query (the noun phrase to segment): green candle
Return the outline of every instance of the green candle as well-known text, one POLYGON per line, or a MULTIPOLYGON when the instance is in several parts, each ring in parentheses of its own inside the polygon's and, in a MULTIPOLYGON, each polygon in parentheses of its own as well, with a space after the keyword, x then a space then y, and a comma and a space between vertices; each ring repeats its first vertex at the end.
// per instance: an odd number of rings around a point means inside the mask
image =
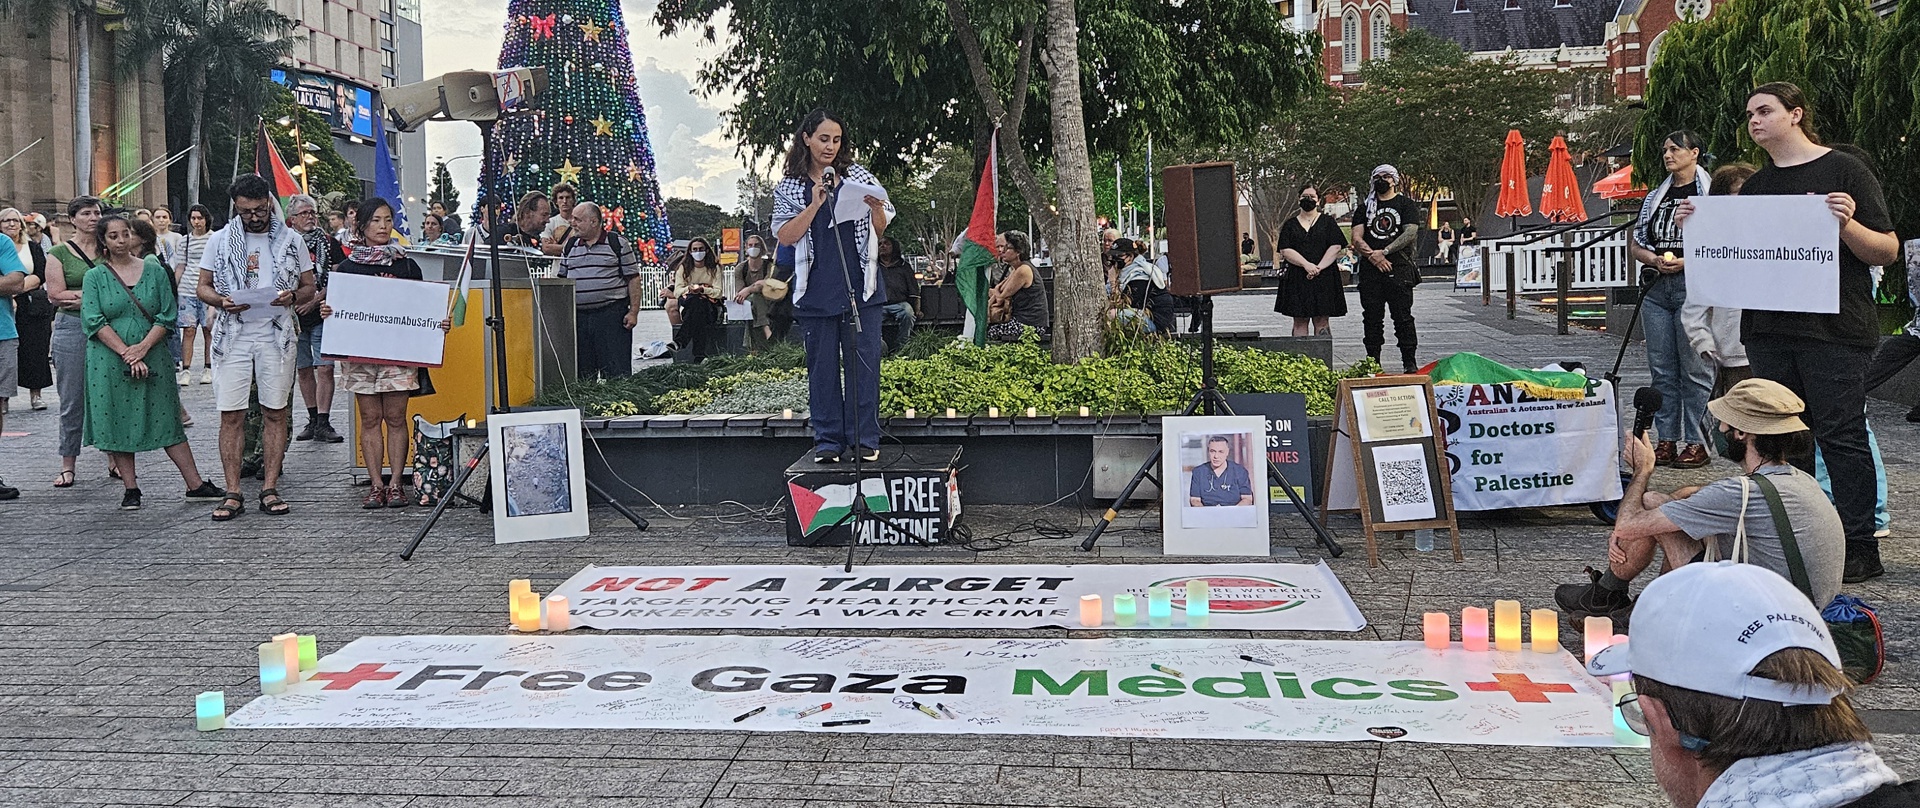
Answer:
POLYGON ((1148 613, 1150 625, 1155 628, 1168 628, 1171 624, 1171 591, 1168 587, 1160 586, 1153 586, 1148 588, 1148 596, 1149 606, 1148 613))
POLYGON ((1114 597, 1115 624, 1121 627, 1133 627, 1136 622, 1136 607, 1134 594, 1122 593, 1114 597))

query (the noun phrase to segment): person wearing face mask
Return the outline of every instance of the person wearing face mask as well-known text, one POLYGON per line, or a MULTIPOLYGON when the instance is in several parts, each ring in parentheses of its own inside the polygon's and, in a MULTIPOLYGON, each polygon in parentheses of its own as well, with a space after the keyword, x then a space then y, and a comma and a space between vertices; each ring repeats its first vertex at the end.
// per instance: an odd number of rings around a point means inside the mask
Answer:
POLYGON ((1329 319, 1347 314, 1347 302, 1336 263, 1348 242, 1333 219, 1319 211, 1319 193, 1314 186, 1301 188, 1298 204, 1299 213, 1282 224, 1278 241, 1279 255, 1284 267, 1275 301, 1275 311, 1293 319, 1292 336, 1331 335, 1329 319))
POLYGON ((680 321, 674 336, 674 344, 690 351, 695 362, 700 361, 715 351, 725 296, 722 286, 723 281, 717 256, 707 239, 696 237, 689 241, 687 251, 674 262, 673 281, 680 321))
POLYGON ((735 292, 732 301, 736 304, 749 304, 752 315, 747 331, 747 347, 750 353, 756 353, 766 348, 772 338, 772 325, 769 314, 772 302, 762 293, 773 270, 772 256, 768 254, 765 241, 759 234, 746 236, 744 256, 733 268, 735 292))
POLYGON ((1799 396, 1777 382, 1758 378, 1742 381, 1706 407, 1720 422, 1712 438, 1720 455, 1739 466, 1742 474, 1699 487, 1688 487, 1666 494, 1647 490, 1656 460, 1653 446, 1642 436, 1628 436, 1622 456, 1633 471, 1610 539, 1606 572, 1587 568, 1588 583, 1560 585, 1555 592, 1556 603, 1576 621, 1585 616, 1609 616, 1618 630, 1631 616, 1634 601, 1627 595, 1630 582, 1650 566, 1657 546, 1664 556, 1663 573, 1694 561, 1727 558, 1745 561, 1790 578, 1800 566, 1811 590, 1806 593, 1815 603, 1828 604, 1839 591, 1847 546, 1839 515, 1814 478, 1789 464, 1789 459, 1812 453, 1813 436, 1801 416, 1807 408, 1799 396), (1778 499, 1788 531, 1783 535, 1770 509, 1772 499, 1778 499), (1745 532, 1745 559, 1735 552, 1736 537, 1745 532))
POLYGON ((1363 313, 1364 345, 1369 356, 1379 362, 1384 341, 1384 317, 1390 310, 1404 373, 1415 373, 1417 340, 1415 320, 1412 312, 1413 289, 1421 281, 1413 258, 1421 214, 1417 204, 1395 190, 1401 176, 1393 165, 1380 165, 1372 173, 1372 194, 1355 210, 1352 228, 1352 248, 1360 260, 1356 262, 1355 271, 1363 313))

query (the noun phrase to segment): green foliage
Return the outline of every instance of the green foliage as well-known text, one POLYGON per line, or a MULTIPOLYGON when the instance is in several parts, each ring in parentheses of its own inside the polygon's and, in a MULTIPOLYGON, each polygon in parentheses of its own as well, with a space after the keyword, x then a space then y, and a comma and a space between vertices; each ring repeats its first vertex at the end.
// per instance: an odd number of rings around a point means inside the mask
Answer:
MULTIPOLYGON (((1920 0, 1900 0, 1888 25, 1884 26, 1862 66, 1861 81, 1854 99, 1857 142, 1876 158, 1896 231, 1904 239, 1920 238, 1920 137, 1920 77, 1920 0)), ((1889 272, 1882 290, 1894 292, 1897 299, 1905 300, 1905 273, 1889 272)))
POLYGON ((449 214, 455 214, 459 209, 460 195, 445 160, 435 161, 431 174, 431 189, 428 200, 430 204, 434 202, 440 202, 449 214))
POLYGON ((807 371, 797 368, 785 368, 747 371, 712 377, 698 388, 685 388, 667 391, 656 399, 655 405, 663 413, 714 413, 718 412, 745 413, 766 411, 753 409, 725 409, 725 406, 754 403, 767 397, 762 393, 769 385, 784 384, 789 390, 797 380, 803 405, 797 409, 805 409, 807 371), (751 395, 734 395, 737 393, 751 393, 751 395))
POLYGON ((539 406, 577 406, 589 417, 661 414, 656 400, 666 392, 682 389, 698 389, 714 378, 744 372, 798 368, 804 366, 804 355, 798 345, 783 343, 771 346, 758 354, 716 356, 699 363, 666 364, 649 367, 624 378, 550 385, 534 403, 539 406))
POLYGON ((326 120, 318 114, 296 103, 290 89, 263 79, 269 99, 262 111, 272 141, 289 167, 296 165, 302 150, 293 137, 292 127, 277 125, 281 117, 297 123, 303 142, 315 145, 317 150, 304 152, 315 157, 317 161, 307 165, 309 193, 319 199, 331 194, 357 195, 361 188, 352 165, 336 151, 326 120))
POLYGON ((675 236, 680 239, 705 238, 711 243, 717 242, 722 227, 732 226, 727 213, 717 206, 698 200, 674 197, 668 199, 665 205, 675 236))

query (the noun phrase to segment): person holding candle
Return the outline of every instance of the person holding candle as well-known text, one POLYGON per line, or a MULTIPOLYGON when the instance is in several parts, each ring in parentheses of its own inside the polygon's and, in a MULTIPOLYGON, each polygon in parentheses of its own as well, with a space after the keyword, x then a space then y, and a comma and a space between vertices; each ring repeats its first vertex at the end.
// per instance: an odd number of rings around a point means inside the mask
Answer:
POLYGON ((1788 459, 1812 451, 1812 435, 1800 416, 1805 408, 1799 397, 1779 383, 1764 379, 1747 379, 1707 406, 1720 423, 1713 436, 1721 456, 1740 464, 1743 474, 1700 487, 1684 488, 1669 494, 1647 491, 1655 460, 1653 448, 1643 437, 1628 436, 1623 455, 1633 470, 1609 543, 1608 569, 1604 573, 1588 568, 1589 583, 1562 585, 1554 593, 1559 607, 1573 616, 1602 615, 1611 617, 1617 629, 1626 626, 1633 607, 1627 584, 1651 565, 1656 546, 1662 550, 1667 571, 1709 556, 1736 558, 1736 536, 1744 531, 1746 561, 1786 576, 1798 560, 1803 563, 1810 598, 1825 605, 1840 589, 1846 539, 1837 513, 1813 477, 1788 464, 1788 459), (1784 524, 1795 542, 1788 546, 1769 506, 1769 489, 1780 502, 1784 524))
POLYGON ((1757 566, 1724 562, 1689 565, 1648 585, 1641 600, 1642 619, 1630 639, 1599 652, 1588 664, 1588 673, 1598 677, 1631 675, 1632 691, 1619 699, 1620 715, 1631 730, 1649 738, 1654 778, 1673 804, 1682 808, 1782 807, 1819 808, 1920 805, 1920 782, 1903 782, 1875 751, 1870 732, 1848 699, 1852 688, 1819 610, 1787 580, 1757 566))
POLYGON ((1675 211, 1689 197, 1708 195, 1712 177, 1699 165, 1704 147, 1698 135, 1684 130, 1670 133, 1663 141, 1663 161, 1669 175, 1645 198, 1628 248, 1633 258, 1643 265, 1641 312, 1653 385, 1664 395, 1655 423, 1659 441, 1656 447, 1656 465, 1695 468, 1710 464, 1703 428, 1705 406, 1713 385, 1713 372, 1693 349, 1682 314, 1686 304, 1684 244, 1675 211))

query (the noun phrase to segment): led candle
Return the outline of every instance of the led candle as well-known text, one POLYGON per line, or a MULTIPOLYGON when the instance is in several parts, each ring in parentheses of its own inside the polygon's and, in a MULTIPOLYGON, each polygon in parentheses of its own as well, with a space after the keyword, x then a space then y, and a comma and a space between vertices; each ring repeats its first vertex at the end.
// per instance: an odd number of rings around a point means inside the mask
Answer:
POLYGON ((286 655, 280 644, 276 642, 259 643, 258 650, 260 686, 263 694, 276 696, 286 690, 288 674, 286 667, 286 655))
POLYGON ((1186 583, 1185 608, 1187 625, 1191 628, 1202 628, 1207 625, 1210 615, 1210 587, 1206 581, 1189 579, 1186 583))
POLYGON ((1488 623, 1488 613, 1486 609, 1475 607, 1466 607, 1462 609, 1461 628, 1462 644, 1466 651, 1481 652, 1489 650, 1488 623))
POLYGON ((293 632, 274 636, 271 640, 280 646, 285 659, 283 663, 286 671, 286 679, 289 684, 297 683, 300 679, 298 635, 293 632))
POLYGON ((513 623, 516 630, 524 632, 534 632, 539 630, 541 625, 539 600, 537 595, 531 592, 522 592, 515 596, 513 607, 513 623))
POLYGON ((1171 625, 1171 590, 1163 586, 1153 586, 1148 588, 1148 613, 1150 625, 1155 628, 1165 628, 1171 625))
POLYGON ((792 420, 794 417, 794 411, 790 408, 785 408, 782 412, 782 418, 785 420, 792 420))
POLYGON ((1099 594, 1088 594, 1080 596, 1080 622, 1083 627, 1098 627, 1103 623, 1104 613, 1102 598, 1099 594))
POLYGON ((1026 417, 1032 418, 1037 417, 1037 408, 1029 406, 1031 407, 1026 408, 1026 417))
POLYGON ((1423 615, 1423 639, 1427 648, 1435 650, 1446 650, 1450 645, 1450 614, 1443 612, 1428 612, 1423 615))
POLYGON ((1549 654, 1560 650, 1557 633, 1559 624, 1557 612, 1549 609, 1535 609, 1531 611, 1530 628, 1533 652, 1549 654))
POLYGON ((910 419, 916 417, 916 412, 915 408, 909 407, 905 409, 904 416, 910 419))
POLYGON ((198 731, 210 731, 224 729, 226 720, 224 691, 208 691, 197 694, 195 702, 196 723, 198 731))
POLYGON ((1078 409, 1078 413, 1079 417, 1090 417, 1090 409, 1086 406, 1080 406, 1078 409))
POLYGON ((556 632, 563 632, 570 629, 570 610, 569 599, 565 596, 556 594, 546 598, 544 617, 546 630, 556 632))
POLYGON ((1114 612, 1116 625, 1123 627, 1133 627, 1136 622, 1136 608, 1135 595, 1128 593, 1122 593, 1114 596, 1114 612))
POLYGON ((1000 409, 996 406, 990 406, 988 409, 988 416, 992 418, 996 418, 1000 417, 1000 409))
POLYGON ((1589 662, 1601 651, 1608 647, 1611 643, 1612 635, 1612 624, 1610 618, 1590 616, 1585 618, 1583 643, 1585 655, 1584 659, 1589 662))
POLYGON ((317 635, 298 635, 297 639, 298 647, 298 669, 303 672, 311 670, 317 666, 317 635))
POLYGON ((1496 600, 1494 604, 1494 627, 1495 649, 1504 652, 1517 652, 1523 649, 1521 620, 1521 607, 1519 601, 1507 600, 1496 600))

